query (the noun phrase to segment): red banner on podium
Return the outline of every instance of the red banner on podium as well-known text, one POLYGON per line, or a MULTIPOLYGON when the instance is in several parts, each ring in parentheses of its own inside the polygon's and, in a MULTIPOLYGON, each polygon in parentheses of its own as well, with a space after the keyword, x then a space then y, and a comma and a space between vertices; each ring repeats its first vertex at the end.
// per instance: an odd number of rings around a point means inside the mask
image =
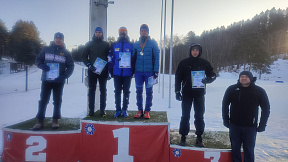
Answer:
POLYGON ((169 137, 168 124, 162 124, 130 123, 101 122, 87 121, 82 121, 82 144, 81 149, 82 157, 81 161, 86 162, 92 162, 96 161, 103 162, 103 161, 108 162, 169 162, 169 137))
POLYGON ((80 131, 62 131, 64 132, 59 131, 55 132, 47 131, 27 131, 10 129, 4 128, 3 132, 4 138, 4 145, 3 152, 1 158, 2 162, 7 162, 38 161, 46 161, 61 162, 65 161, 74 162, 78 161, 80 159, 79 152, 81 136, 80 131))
POLYGON ((170 145, 170 162, 184 162, 188 161, 191 162, 225 162, 232 161, 231 150, 223 149, 217 149, 203 148, 187 147, 183 147, 176 145, 170 145))

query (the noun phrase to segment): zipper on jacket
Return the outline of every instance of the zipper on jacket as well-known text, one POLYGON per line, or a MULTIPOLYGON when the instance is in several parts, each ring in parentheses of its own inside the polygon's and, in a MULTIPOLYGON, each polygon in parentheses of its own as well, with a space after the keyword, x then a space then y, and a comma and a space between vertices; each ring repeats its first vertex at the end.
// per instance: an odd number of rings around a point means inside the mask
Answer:
MULTIPOLYGON (((119 51, 123 52, 123 47, 124 41, 122 41, 121 44, 121 50, 119 51)), ((121 68, 121 72, 120 76, 122 77, 123 73, 123 68, 121 68)))

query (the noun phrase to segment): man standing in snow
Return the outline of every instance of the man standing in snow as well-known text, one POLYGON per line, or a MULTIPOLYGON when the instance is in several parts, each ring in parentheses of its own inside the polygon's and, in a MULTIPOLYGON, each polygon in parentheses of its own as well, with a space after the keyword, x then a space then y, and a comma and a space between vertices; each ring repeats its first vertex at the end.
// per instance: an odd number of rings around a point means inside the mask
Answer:
POLYGON ((190 46, 189 54, 189 58, 182 60, 178 65, 175 75, 175 86, 176 100, 182 101, 182 114, 180 124, 179 133, 181 134, 181 138, 180 145, 182 146, 186 146, 186 137, 190 130, 190 123, 189 123, 192 104, 193 102, 194 110, 194 119, 195 117, 194 123, 196 130, 195 134, 197 135, 196 145, 199 147, 204 147, 204 144, 202 140, 202 135, 204 131, 205 125, 204 121, 205 103, 206 84, 211 83, 216 79, 216 75, 214 72, 212 67, 209 62, 201 57, 202 52, 202 48, 200 44, 192 43, 190 46), (182 89, 182 94, 180 93, 182 89))
POLYGON ((135 67, 135 77, 136 89, 137 97, 136 95, 138 109, 138 113, 133 117, 135 118, 139 118, 143 116, 143 114, 145 119, 150 119, 150 115, 149 113, 151 109, 152 104, 153 92, 153 86, 148 86, 148 79, 152 77, 157 80, 159 69, 159 49, 156 41, 151 39, 149 35, 149 30, 148 25, 144 24, 142 24, 140 28, 140 36, 139 41, 135 42, 133 45, 132 57, 136 60, 135 67), (143 87, 145 81, 146 93, 146 103, 144 113, 143 112, 143 87))
POLYGON ((103 35, 103 31, 101 27, 96 27, 94 35, 93 34, 92 41, 87 42, 82 53, 82 58, 83 62, 88 68, 88 80, 89 90, 88 94, 89 106, 89 112, 88 116, 92 116, 94 115, 95 103, 95 96, 97 80, 99 81, 100 93, 100 116, 106 116, 105 107, 106 109, 106 98, 107 92, 106 87, 108 76, 108 68, 106 64, 104 66, 102 71, 98 72, 94 64, 97 59, 101 61, 102 62, 108 62, 109 47, 109 43, 103 40, 104 39, 103 35))
POLYGON ((61 112, 62 94, 65 81, 68 77, 70 77, 73 72, 74 68, 74 62, 70 53, 65 47, 64 40, 64 35, 59 32, 54 34, 54 41, 51 42, 49 46, 44 47, 40 52, 36 59, 35 64, 37 67, 43 70, 41 79, 42 81, 41 91, 38 109, 38 112, 36 118, 38 119, 37 123, 33 128, 33 130, 38 130, 43 128, 46 109, 48 103, 51 95, 51 90, 53 90, 53 100, 54 107, 52 127, 54 129, 60 128, 59 127, 58 119, 62 118, 61 117, 61 112))
POLYGON ((255 84, 256 78, 253 78, 252 72, 246 71, 240 72, 238 83, 228 87, 224 95, 222 103, 222 113, 223 123, 225 127, 229 128, 229 132, 231 144, 232 152, 232 157, 234 162, 242 162, 241 155, 241 146, 243 143, 244 157, 244 161, 254 162, 254 152, 256 137, 257 132, 261 132, 265 131, 266 126, 270 112, 270 106, 268 97, 264 89, 256 85, 255 84), (259 126, 257 122, 258 118, 258 106, 262 107, 261 108, 261 116, 259 126))
POLYGON ((109 55, 109 59, 111 59, 108 64, 109 72, 114 79, 115 95, 116 113, 115 111, 114 118, 120 117, 122 112, 123 117, 127 117, 128 116, 127 107, 128 109, 130 91, 131 79, 133 74, 132 69, 133 65, 131 65, 132 60, 131 55, 131 53, 133 45, 130 41, 128 36, 128 32, 126 27, 121 27, 119 30, 119 37, 117 41, 111 45, 111 49, 109 55), (123 106, 121 111, 121 95, 123 89, 123 106), (122 60, 120 59, 123 58, 122 60))

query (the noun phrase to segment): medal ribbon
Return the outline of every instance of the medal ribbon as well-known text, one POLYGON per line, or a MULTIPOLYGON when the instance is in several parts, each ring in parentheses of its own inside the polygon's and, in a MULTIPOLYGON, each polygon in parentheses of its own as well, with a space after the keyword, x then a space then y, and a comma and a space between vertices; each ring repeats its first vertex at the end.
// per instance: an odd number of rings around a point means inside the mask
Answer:
POLYGON ((142 53, 143 51, 145 46, 148 39, 147 38, 142 46, 141 43, 141 39, 140 42, 140 46, 142 53))

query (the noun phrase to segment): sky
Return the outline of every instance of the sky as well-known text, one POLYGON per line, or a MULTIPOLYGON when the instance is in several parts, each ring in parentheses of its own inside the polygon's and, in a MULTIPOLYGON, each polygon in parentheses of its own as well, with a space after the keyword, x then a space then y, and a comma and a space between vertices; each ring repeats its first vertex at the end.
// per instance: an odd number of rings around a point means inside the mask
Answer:
MULTIPOLYGON (((287 105, 288 77, 287 73, 288 65, 288 60, 278 59, 271 67, 271 74, 262 74, 262 79, 256 80, 256 85, 260 86, 265 89, 269 98, 271 109, 270 115, 265 132, 259 133, 257 135, 255 154, 257 162, 283 162, 288 160, 288 120, 287 116, 288 112, 287 105), (278 83, 275 81, 282 81, 285 83, 278 83)), ((0 131, 5 127, 14 124, 30 119, 35 117, 38 107, 38 101, 40 97, 41 79, 41 70, 35 66, 31 66, 28 71, 28 91, 25 93, 25 71, 10 74, 7 67, 0 76, 0 131)), ((205 112, 204 116, 205 124, 205 131, 229 131, 222 123, 222 112, 221 105, 224 93, 228 86, 236 83, 240 73, 231 73, 220 71, 219 76, 213 83, 207 85, 205 99, 205 112)), ((87 88, 82 82, 82 67, 75 63, 75 69, 72 75, 69 79, 69 84, 64 85, 63 100, 61 110, 61 116, 69 118, 84 118, 87 113, 87 88)), ((172 87, 171 107, 168 109, 168 85, 169 79, 165 79, 165 95, 162 99, 162 93, 157 93, 158 85, 154 86, 152 111, 167 111, 170 129, 179 129, 179 125, 181 116, 181 103, 175 99, 174 90, 174 86, 172 87)), ((114 93, 114 81, 112 79, 107 82, 107 103, 106 110, 115 110, 114 93)), ((130 90, 131 91, 128 112, 133 115, 130 111, 137 111, 136 100, 136 90, 135 81, 133 77, 130 90)), ((46 112, 46 117, 51 117, 53 113, 53 102, 51 96, 46 112)), ((0 132, 0 157, 3 150, 3 134, 0 132)), ((191 130, 195 130, 193 123, 193 111, 191 111, 191 117, 190 124, 191 130)), ((172 75, 172 84, 174 84, 174 75, 172 75)), ((5 63, 9 68, 8 59, 5 63)), ((4 62, 0 60, 1 65, 4 62)), ((257 76, 255 72, 253 76, 257 76)))
MULTIPOLYGON (((0 18, 5 24, 8 30, 11 30, 14 24, 20 19, 27 21, 33 21, 38 29, 41 39, 48 44, 53 39, 54 33, 59 32, 64 33, 66 46, 69 49, 81 44, 85 44, 89 39, 89 4, 90 0, 51 0, 47 1, 41 0, 0 0, 0 18)), ((174 0, 174 16, 173 35, 184 36, 190 31, 194 31, 199 37, 203 31, 217 28, 223 26, 227 27, 234 22, 250 19, 262 12, 274 8, 286 9, 288 6, 287 0, 217 0, 219 1, 209 0, 196 1, 188 0, 174 0)), ((162 0, 114 0, 114 4, 109 5, 107 9, 107 33, 108 36, 118 37, 118 29, 122 26, 127 27, 130 38, 135 40, 139 38, 140 25, 144 23, 149 26, 150 36, 156 40, 160 40, 161 24, 161 10, 162 0)), ((167 0, 166 35, 171 35, 171 6, 172 0, 167 0)), ((164 30, 164 22, 163 23, 164 30)))

